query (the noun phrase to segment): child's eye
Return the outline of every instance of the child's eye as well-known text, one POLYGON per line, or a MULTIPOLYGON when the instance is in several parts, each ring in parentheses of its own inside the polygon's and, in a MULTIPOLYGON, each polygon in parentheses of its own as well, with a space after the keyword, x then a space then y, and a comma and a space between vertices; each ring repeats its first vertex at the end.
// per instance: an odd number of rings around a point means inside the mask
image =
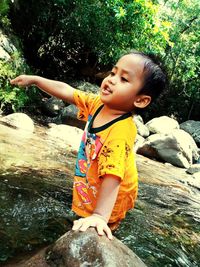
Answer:
POLYGON ((121 77, 121 80, 124 82, 128 82, 128 79, 124 77, 121 77))
POLYGON ((112 70, 110 73, 110 76, 114 76, 115 74, 112 70))

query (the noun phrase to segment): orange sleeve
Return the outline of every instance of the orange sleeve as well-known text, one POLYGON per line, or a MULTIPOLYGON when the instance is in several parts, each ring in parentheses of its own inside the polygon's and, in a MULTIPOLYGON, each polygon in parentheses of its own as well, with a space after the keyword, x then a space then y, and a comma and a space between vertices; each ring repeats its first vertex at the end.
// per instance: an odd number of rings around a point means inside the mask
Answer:
POLYGON ((77 118, 80 120, 87 121, 89 115, 92 115, 94 110, 100 101, 100 100, 99 96, 91 93, 87 93, 76 89, 74 91, 74 97, 75 105, 77 106, 78 110, 77 118))

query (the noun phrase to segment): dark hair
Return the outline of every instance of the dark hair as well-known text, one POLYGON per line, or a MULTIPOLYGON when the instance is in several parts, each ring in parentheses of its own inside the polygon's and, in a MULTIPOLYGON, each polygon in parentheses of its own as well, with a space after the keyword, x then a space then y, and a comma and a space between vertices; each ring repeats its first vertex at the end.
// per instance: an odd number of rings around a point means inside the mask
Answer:
POLYGON ((129 55, 133 54, 140 55, 144 60, 144 71, 143 69, 144 75, 144 82, 143 86, 139 92, 138 94, 143 94, 151 96, 152 101, 153 101, 157 98, 164 92, 166 85, 166 80, 167 80, 166 76, 160 66, 160 62, 158 62, 155 56, 156 55, 151 54, 147 55, 141 52, 132 50, 124 55, 129 55))

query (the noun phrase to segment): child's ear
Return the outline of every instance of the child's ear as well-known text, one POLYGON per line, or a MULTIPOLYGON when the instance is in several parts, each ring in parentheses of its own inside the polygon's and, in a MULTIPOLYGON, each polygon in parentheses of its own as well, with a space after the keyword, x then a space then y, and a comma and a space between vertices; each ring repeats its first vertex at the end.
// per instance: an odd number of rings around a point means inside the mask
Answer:
POLYGON ((136 96, 136 97, 134 101, 134 106, 138 108, 144 108, 150 104, 151 100, 151 96, 145 95, 140 95, 136 96))

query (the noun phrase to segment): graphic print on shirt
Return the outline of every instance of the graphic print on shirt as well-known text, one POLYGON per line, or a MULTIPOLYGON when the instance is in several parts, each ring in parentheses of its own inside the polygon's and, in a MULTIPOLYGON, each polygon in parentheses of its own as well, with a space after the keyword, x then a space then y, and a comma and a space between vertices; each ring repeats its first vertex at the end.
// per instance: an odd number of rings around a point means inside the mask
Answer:
POLYGON ((100 137, 95 134, 92 134, 87 131, 87 127, 92 117, 91 115, 90 115, 82 137, 77 158, 75 172, 75 176, 78 177, 85 178, 85 179, 84 183, 83 180, 74 182, 74 187, 80 196, 83 202, 83 203, 87 204, 91 203, 88 192, 89 188, 93 190, 94 192, 94 197, 96 194, 96 189, 95 187, 90 185, 87 175, 87 172, 89 168, 91 163, 97 156, 103 144, 101 143, 100 138, 100 137))
POLYGON ((86 135, 86 131, 85 129, 81 140, 81 141, 79 149, 77 158, 75 171, 75 175, 81 177, 86 177, 87 167, 87 160, 85 152, 86 135))
POLYGON ((102 146, 102 144, 99 137, 95 134, 92 134, 87 131, 87 127, 89 122, 90 121, 92 116, 90 114, 88 122, 85 128, 81 141, 79 149, 77 158, 75 171, 75 175, 81 177, 86 177, 87 169, 89 168, 91 161, 95 159, 99 152, 102 146))
POLYGON ((88 204, 92 202, 91 201, 90 199, 87 190, 88 192, 87 186, 84 182, 78 181, 80 182, 74 182, 74 186, 81 197, 82 200, 84 204, 88 204))

